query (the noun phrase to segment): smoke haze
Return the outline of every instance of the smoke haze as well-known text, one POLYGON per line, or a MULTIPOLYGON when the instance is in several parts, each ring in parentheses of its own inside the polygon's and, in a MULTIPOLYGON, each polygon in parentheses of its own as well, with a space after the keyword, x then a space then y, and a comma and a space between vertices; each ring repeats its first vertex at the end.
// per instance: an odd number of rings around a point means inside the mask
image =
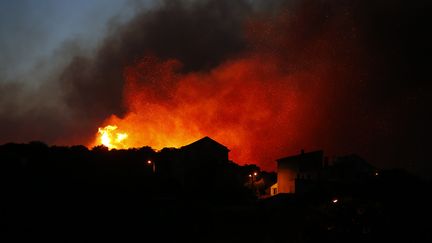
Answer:
POLYGON ((430 169, 427 153, 430 142, 430 84, 426 67, 431 41, 426 32, 431 4, 427 1, 285 1, 210 1, 165 1, 151 8, 144 8, 125 24, 110 24, 108 33, 96 48, 88 51, 86 46, 74 42, 66 43, 45 63, 24 78, 30 79, 43 70, 50 79, 31 87, 19 82, 0 82, 0 142, 39 140, 59 144, 93 144, 97 127, 114 122, 131 134, 143 134, 130 142, 135 146, 152 145, 156 146, 171 145, 208 135, 228 146, 235 161, 241 163, 256 163, 266 169, 274 169, 274 160, 301 150, 323 149, 329 155, 357 152, 377 166, 402 167, 418 172, 430 169))

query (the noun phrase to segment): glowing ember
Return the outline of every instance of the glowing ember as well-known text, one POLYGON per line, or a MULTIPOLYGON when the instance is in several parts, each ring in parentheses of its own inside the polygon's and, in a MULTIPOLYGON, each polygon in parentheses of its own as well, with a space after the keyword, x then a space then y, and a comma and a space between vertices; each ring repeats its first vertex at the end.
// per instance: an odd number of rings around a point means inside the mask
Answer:
POLYGON ((116 131, 118 127, 114 125, 108 125, 106 126, 98 129, 99 142, 110 149, 117 148, 125 148, 126 146, 124 143, 127 138, 128 138, 128 134, 127 133, 123 133, 116 131))

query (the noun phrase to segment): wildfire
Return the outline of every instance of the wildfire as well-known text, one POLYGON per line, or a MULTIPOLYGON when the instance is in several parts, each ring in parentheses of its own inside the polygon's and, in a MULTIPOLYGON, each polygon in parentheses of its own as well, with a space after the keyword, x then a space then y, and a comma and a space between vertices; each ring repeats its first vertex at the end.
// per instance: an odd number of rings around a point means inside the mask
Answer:
POLYGON ((333 41, 321 40, 304 43, 302 38, 292 39, 299 26, 293 26, 292 32, 286 32, 286 25, 291 22, 298 23, 298 20, 291 21, 290 16, 283 16, 276 22, 260 23, 250 22, 251 31, 246 33, 254 47, 247 53, 225 61, 209 70, 182 70, 183 62, 175 58, 169 59, 146 54, 123 68, 123 98, 124 112, 119 116, 112 114, 103 121, 103 125, 114 124, 132 136, 124 138, 120 135, 116 141, 118 130, 108 128, 100 132, 97 142, 101 142, 109 147, 127 148, 149 146, 157 150, 167 147, 182 147, 207 135, 230 149, 229 158, 240 164, 257 164, 267 171, 275 168, 274 159, 299 150, 303 147, 316 148, 316 144, 322 144, 333 139, 326 127, 333 126, 332 117, 326 116, 331 110, 328 102, 340 95, 334 91, 335 82, 331 81, 345 76, 345 66, 334 65, 334 53, 327 50, 332 50, 333 41), (308 53, 296 52, 304 47, 308 53), (301 48, 293 48, 298 44, 301 48), (312 53, 314 58, 308 58, 312 53))
POLYGON ((193 142, 207 135, 231 149, 230 158, 239 163, 259 163, 263 161, 270 161, 285 154, 285 149, 273 136, 279 136, 283 130, 284 143, 294 144, 294 140, 298 140, 296 121, 301 120, 305 104, 299 102, 300 96, 293 84, 310 79, 309 76, 297 76, 282 74, 275 66, 273 61, 263 65, 261 58, 255 57, 240 59, 214 69, 207 73, 191 73, 185 74, 177 72, 178 62, 174 60, 162 60, 152 57, 148 57, 133 65, 126 67, 124 73, 125 84, 124 91, 125 104, 128 112, 121 117, 112 114, 103 123, 104 128, 100 128, 94 144, 103 144, 109 148, 117 148, 121 149, 146 146, 159 150, 166 147, 180 147, 193 142), (158 80, 152 83, 148 80, 158 80), (275 82, 266 82, 271 79, 275 82))
POLYGON ((101 144, 109 148, 109 149, 118 148, 124 148, 125 146, 124 141, 128 138, 128 134, 127 133, 123 133, 116 131, 118 127, 114 125, 106 125, 108 126, 98 128, 98 133, 99 139, 98 139, 100 143, 101 144))

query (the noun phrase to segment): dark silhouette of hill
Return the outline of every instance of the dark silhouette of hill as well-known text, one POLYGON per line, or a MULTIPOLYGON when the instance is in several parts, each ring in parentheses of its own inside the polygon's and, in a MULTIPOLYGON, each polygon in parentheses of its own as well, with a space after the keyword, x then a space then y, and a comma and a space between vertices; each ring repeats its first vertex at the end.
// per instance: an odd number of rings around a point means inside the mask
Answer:
POLYGON ((219 147, 222 154, 211 156, 203 162, 206 154, 196 153, 190 147, 177 149, 171 148, 156 151, 149 147, 123 150, 112 150, 99 146, 90 150, 83 146, 48 146, 40 141, 27 144, 5 144, 0 146, 0 187, 1 191, 0 214, 0 236, 3 242, 39 240, 54 242, 124 242, 141 241, 164 242, 263 242, 382 242, 402 240, 412 242, 430 242, 432 227, 427 223, 431 218, 429 193, 431 184, 400 170, 380 171, 380 175, 344 190, 306 193, 302 194, 282 194, 257 201, 255 188, 251 187, 249 174, 259 171, 258 181, 262 181, 261 195, 275 180, 275 174, 261 171, 256 165, 240 166, 227 159, 220 160, 224 155, 224 147, 219 147))
POLYGON ((251 168, 247 166, 240 166, 226 159, 213 161, 211 155, 207 160, 203 161, 188 149, 164 149, 158 152, 149 147, 123 150, 109 150, 103 146, 97 146, 90 150, 83 146, 62 147, 58 146, 48 146, 41 142, 31 142, 27 144, 7 144, 0 146, 0 172, 2 197, 1 206, 1 231, 32 238, 34 234, 55 239, 56 234, 64 240, 89 233, 110 239, 112 235, 124 236, 125 232, 137 232, 142 229, 148 232, 159 232, 160 237, 174 235, 165 235, 165 230, 178 230, 188 234, 189 230, 182 221, 197 218, 194 224, 198 226, 213 205, 226 205, 247 204, 255 200, 255 194, 244 185, 251 168), (157 170, 153 170, 153 162, 157 170))

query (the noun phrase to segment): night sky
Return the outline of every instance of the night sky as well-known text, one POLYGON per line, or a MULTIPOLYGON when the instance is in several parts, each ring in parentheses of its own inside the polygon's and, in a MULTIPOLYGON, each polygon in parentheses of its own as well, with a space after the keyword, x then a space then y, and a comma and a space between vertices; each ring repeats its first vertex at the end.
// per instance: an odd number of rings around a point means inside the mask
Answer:
POLYGON ((200 1, 141 1, 124 0, 62 1, 46 0, 3 1, 0 6, 0 143, 40 140, 49 144, 67 145, 78 144, 94 146, 98 128, 113 123, 129 135, 128 147, 149 145, 156 147, 183 145, 207 135, 231 148, 232 159, 240 164, 255 163, 267 170, 274 169, 275 159, 305 150, 323 149, 328 156, 356 153, 377 167, 406 169, 420 175, 430 177, 432 168, 430 155, 431 123, 430 43, 430 1, 363 1, 218 0, 200 1))

